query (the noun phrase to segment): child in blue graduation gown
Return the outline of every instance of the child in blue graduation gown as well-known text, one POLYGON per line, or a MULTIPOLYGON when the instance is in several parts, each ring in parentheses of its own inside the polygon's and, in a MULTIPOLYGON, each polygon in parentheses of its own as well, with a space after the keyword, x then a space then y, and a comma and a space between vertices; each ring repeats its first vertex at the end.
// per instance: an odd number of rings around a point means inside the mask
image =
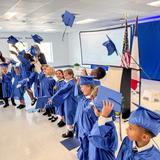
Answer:
POLYGON ((59 106, 63 104, 64 102, 64 109, 65 121, 67 125, 67 132, 63 134, 62 135, 63 138, 73 137, 74 124, 74 120, 77 107, 77 100, 75 96, 74 95, 74 91, 76 82, 74 78, 74 74, 72 69, 67 69, 65 70, 64 71, 64 75, 66 83, 61 89, 57 91, 55 95, 49 101, 49 103, 53 103, 54 106, 59 106))
POLYGON ((160 116, 159 114, 145 108, 141 106, 137 105, 138 109, 132 113, 129 119, 129 125, 127 129, 126 128, 127 133, 127 137, 125 137, 123 141, 120 149, 118 155, 117 160, 159 160, 160 158, 160 152, 151 142, 151 138, 152 138, 158 135, 159 132, 160 134, 160 116))
MULTIPOLYGON (((54 92, 53 89, 56 83, 56 82, 53 77, 52 77, 54 73, 53 72, 53 68, 49 66, 47 66, 44 71, 44 73, 42 73, 39 75, 40 87, 40 92, 37 102, 36 106, 37 110, 39 108, 44 108, 47 103, 49 98, 53 96, 54 92)), ((48 116, 51 116, 50 110, 48 108, 47 111, 48 116)))
POLYGON ((18 83, 23 80, 23 78, 20 72, 20 70, 19 66, 15 66, 13 72, 12 70, 12 74, 14 78, 14 79, 12 87, 12 97, 13 95, 14 99, 18 99, 20 102, 19 106, 16 107, 20 109, 25 108, 25 102, 24 98, 25 88, 26 90, 25 85, 20 87, 18 87, 18 83))
MULTIPOLYGON (((19 50, 14 44, 13 46, 17 51, 19 53, 17 53, 13 51, 9 51, 16 56, 17 56, 17 57, 21 63, 20 66, 20 72, 23 78, 24 79, 28 78, 30 76, 31 72, 31 65, 32 67, 31 63, 33 60, 32 54, 31 56, 30 54, 25 52, 24 50, 20 51, 19 50)), ((27 88, 26 89, 29 96, 32 102, 31 101, 31 105, 34 105, 36 101, 36 98, 35 98, 31 89, 31 83, 28 82, 27 84, 27 88)))
MULTIPOLYGON (((115 160, 115 151, 117 150, 118 142, 118 138, 115 126, 113 122, 114 112, 113 110, 112 112, 113 106, 110 102, 107 101, 99 103, 97 98, 95 98, 94 101, 94 108, 95 114, 99 117, 97 122, 94 125, 90 133, 89 138, 89 160, 115 160)), ((98 88, 97 87, 94 94, 98 94, 95 92, 100 92, 102 91, 98 88)))
POLYGON ((93 126, 97 119, 97 117, 94 112, 93 108, 91 104, 91 94, 95 86, 94 80, 93 78, 95 77, 91 76, 81 76, 80 79, 80 87, 83 94, 84 95, 80 95, 78 103, 78 105, 75 120, 75 126, 76 136, 79 140, 80 144, 80 146, 78 149, 78 154, 77 152, 78 159, 83 160, 87 160, 88 158, 88 152, 89 144, 88 137, 91 130, 93 126))
POLYGON ((40 82, 41 78, 45 77, 44 76, 44 71, 45 71, 47 67, 48 67, 50 66, 46 64, 42 64, 41 69, 41 71, 40 72, 36 72, 34 78, 34 94, 36 98, 41 97, 42 96, 41 87, 41 83, 40 82))
MULTIPOLYGON (((66 83, 64 80, 64 78, 63 71, 61 70, 56 70, 56 75, 57 79, 56 84, 54 88, 54 94, 63 87, 66 83)), ((64 104, 61 105, 57 107, 56 108, 56 114, 60 116, 60 121, 57 123, 58 127, 63 127, 65 125, 64 112, 64 104)), ((52 119, 51 122, 54 122, 55 120, 56 119, 52 119)))
POLYGON ((14 105, 14 99, 10 97, 13 95, 12 94, 12 76, 11 72, 8 72, 8 65, 7 63, 3 63, 2 65, 1 63, 2 71, 2 87, 3 99, 5 103, 4 107, 3 105, 4 108, 9 106, 9 104, 8 99, 11 98, 12 104, 14 105))

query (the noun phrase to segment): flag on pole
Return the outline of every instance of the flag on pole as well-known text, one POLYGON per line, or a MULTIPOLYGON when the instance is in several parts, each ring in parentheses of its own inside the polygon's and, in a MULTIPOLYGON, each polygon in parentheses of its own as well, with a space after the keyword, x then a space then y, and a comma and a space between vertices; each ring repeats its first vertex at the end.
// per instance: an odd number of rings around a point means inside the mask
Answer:
POLYGON ((136 20, 134 34, 132 46, 132 50, 131 54, 132 58, 131 59, 130 68, 132 68, 131 84, 131 88, 134 90, 136 90, 138 86, 138 84, 140 81, 140 69, 139 56, 139 52, 138 37, 138 17, 137 15, 136 20))
POLYGON ((123 47, 121 59, 121 66, 125 68, 129 68, 130 66, 130 54, 128 42, 128 31, 127 20, 126 18, 125 25, 125 31, 124 36, 123 47))

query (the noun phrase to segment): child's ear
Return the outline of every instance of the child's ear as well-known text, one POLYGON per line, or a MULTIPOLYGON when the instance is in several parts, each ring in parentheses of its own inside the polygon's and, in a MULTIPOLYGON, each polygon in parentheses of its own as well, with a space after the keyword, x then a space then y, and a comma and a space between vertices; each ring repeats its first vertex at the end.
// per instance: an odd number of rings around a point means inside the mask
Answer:
POLYGON ((149 141, 150 140, 150 136, 148 134, 144 133, 142 137, 143 141, 149 141))

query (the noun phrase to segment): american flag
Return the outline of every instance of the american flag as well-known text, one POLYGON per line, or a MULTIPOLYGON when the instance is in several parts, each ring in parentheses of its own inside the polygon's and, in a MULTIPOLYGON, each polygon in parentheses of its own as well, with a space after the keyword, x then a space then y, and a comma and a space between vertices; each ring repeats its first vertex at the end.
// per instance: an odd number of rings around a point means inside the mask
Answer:
POLYGON ((127 20, 126 18, 125 27, 125 31, 124 36, 123 47, 121 59, 121 66, 125 68, 129 68, 130 66, 130 54, 128 42, 128 31, 127 24, 127 20))

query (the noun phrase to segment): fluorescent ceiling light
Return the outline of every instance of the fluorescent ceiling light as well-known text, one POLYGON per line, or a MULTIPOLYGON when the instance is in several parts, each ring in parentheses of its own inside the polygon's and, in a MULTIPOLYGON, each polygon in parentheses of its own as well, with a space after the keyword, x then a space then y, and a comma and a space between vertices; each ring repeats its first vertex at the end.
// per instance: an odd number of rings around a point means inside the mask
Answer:
POLYGON ((148 5, 156 7, 160 7, 160 0, 158 1, 154 1, 146 4, 148 5))
POLYGON ((78 21, 77 20, 76 24, 85 24, 89 23, 94 22, 97 20, 95 19, 86 19, 78 21))
POLYGON ((12 19, 16 14, 17 16, 17 12, 7 12, 4 14, 4 18, 7 19, 12 19))
POLYGON ((52 32, 56 31, 56 29, 45 29, 44 32, 52 32))

